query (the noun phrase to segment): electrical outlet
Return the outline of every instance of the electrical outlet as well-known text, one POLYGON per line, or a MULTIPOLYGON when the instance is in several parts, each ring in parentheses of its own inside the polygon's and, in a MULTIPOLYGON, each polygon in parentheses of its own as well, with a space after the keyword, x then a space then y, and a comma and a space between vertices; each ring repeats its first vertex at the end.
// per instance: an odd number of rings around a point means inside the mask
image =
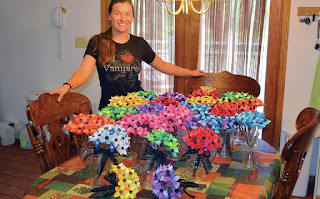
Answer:
POLYGON ((89 38, 85 37, 77 37, 76 35, 75 40, 75 48, 86 48, 89 40, 89 38))

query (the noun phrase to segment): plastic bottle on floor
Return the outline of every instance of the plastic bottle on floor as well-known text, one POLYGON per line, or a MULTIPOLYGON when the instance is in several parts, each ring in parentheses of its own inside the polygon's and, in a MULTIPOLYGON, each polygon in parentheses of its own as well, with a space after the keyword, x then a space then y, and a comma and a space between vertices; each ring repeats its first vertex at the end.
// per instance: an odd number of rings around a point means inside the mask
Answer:
POLYGON ((20 132, 19 136, 20 142, 20 147, 23 149, 31 149, 33 148, 28 132, 26 127, 24 127, 20 132))
POLYGON ((0 131, 1 145, 6 146, 8 146, 14 144, 15 142, 14 128, 11 126, 10 126, 8 122, 0 122, 0 131))
POLYGON ((16 140, 19 139, 19 135, 22 130, 25 126, 26 124, 22 121, 20 120, 19 122, 14 125, 14 129, 15 137, 16 140))

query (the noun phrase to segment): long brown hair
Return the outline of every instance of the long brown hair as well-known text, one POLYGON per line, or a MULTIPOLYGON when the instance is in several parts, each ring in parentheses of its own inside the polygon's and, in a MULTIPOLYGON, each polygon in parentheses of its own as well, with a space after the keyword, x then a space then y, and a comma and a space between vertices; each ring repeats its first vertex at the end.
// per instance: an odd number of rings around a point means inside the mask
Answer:
MULTIPOLYGON (((94 49, 93 47, 93 52, 99 55, 98 57, 97 64, 98 66, 102 66, 108 62, 108 61, 112 60, 116 52, 116 49, 114 41, 112 39, 112 27, 111 27, 105 32, 103 32, 98 35, 96 35, 92 38, 94 49)), ((109 6, 108 10, 109 14, 111 14, 113 7, 113 5, 120 2, 120 3, 124 3, 126 2, 130 3, 132 7, 133 15, 134 17, 134 12, 133 5, 131 1, 132 0, 112 0, 109 6)))

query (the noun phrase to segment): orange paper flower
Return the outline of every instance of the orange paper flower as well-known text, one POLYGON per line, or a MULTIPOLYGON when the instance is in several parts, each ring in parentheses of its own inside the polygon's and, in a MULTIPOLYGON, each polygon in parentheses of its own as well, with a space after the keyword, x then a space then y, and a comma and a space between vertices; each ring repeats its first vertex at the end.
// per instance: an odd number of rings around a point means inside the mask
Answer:
POLYGON ((82 134, 84 133, 88 135, 89 136, 91 135, 98 129, 102 126, 108 124, 115 124, 115 120, 113 120, 106 116, 95 114, 80 114, 78 115, 74 115, 74 121, 70 120, 69 121, 64 127, 64 129, 68 130, 71 132, 78 134, 82 134))

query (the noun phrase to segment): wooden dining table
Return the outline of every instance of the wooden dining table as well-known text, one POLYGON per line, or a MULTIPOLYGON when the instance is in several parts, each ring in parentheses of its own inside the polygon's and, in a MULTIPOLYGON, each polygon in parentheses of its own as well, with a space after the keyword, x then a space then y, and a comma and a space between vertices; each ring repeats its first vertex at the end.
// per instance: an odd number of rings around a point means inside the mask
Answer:
MULTIPOLYGON (((240 153, 240 145, 235 145, 232 154, 231 158, 223 158, 216 156, 212 163, 212 168, 208 174, 199 182, 207 187, 202 189, 192 188, 188 188, 186 192, 200 199, 221 199, 225 198, 254 199, 264 199, 271 198, 274 192, 275 187, 279 181, 281 169, 281 160, 280 153, 270 145, 264 141, 259 139, 258 142, 261 148, 257 165, 253 168, 248 168, 244 167, 240 153)), ((38 178, 25 193, 24 199, 73 199, 98 198, 99 193, 90 192, 91 187, 90 184, 89 170, 82 162, 81 157, 75 157, 71 159, 45 173, 38 178)), ((137 198, 156 198, 152 193, 152 188, 147 188, 141 190, 138 194, 137 198)), ((174 163, 177 175, 185 170, 186 165, 182 160, 174 163)), ((123 157, 118 160, 127 166, 133 166, 135 163, 131 158, 123 157)), ((183 193, 181 198, 190 198, 187 194, 183 193)))

